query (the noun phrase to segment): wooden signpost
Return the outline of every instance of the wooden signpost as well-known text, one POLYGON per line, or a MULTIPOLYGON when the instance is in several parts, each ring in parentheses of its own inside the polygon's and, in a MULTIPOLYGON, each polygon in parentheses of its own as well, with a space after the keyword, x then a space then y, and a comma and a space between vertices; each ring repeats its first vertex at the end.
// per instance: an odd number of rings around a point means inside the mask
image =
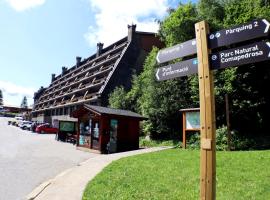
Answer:
POLYGON ((190 40, 180 44, 159 51, 156 59, 158 63, 162 63, 170 61, 174 59, 189 56, 197 53, 197 58, 187 60, 173 64, 171 64, 158 68, 156 72, 156 77, 158 81, 166 80, 198 73, 199 82, 200 110, 201 149, 200 170, 201 175, 200 180, 200 200, 216 200, 216 130, 214 92, 213 74, 213 70, 259 62, 263 61, 270 60, 270 42, 265 41, 253 43, 231 49, 221 51, 211 54, 211 50, 219 47, 263 37, 269 36, 270 28, 270 23, 265 19, 260 19, 225 29, 210 34, 208 24, 204 21, 195 24, 196 39, 190 40))

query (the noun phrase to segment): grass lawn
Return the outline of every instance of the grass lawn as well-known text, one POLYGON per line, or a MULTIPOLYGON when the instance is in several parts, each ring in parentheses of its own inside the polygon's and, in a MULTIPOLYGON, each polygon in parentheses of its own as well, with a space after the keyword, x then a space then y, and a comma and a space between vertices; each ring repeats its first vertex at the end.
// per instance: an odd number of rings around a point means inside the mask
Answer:
MULTIPOLYGON (((140 200, 144 199, 155 200, 175 200, 173 199, 188 200, 199 199, 199 151, 195 150, 188 150, 173 149, 152 153, 125 158, 115 161, 107 167, 90 182, 86 188, 84 193, 83 200, 91 200, 95 199, 100 200, 108 199, 113 200, 140 200)), ((270 199, 270 150, 266 151, 225 152, 217 152, 217 200, 265 200, 270 199)))

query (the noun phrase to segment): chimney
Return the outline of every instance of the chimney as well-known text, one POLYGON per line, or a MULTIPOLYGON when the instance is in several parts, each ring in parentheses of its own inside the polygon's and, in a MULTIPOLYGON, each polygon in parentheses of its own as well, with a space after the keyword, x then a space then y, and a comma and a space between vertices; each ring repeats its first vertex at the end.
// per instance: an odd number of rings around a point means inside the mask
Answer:
POLYGON ((97 42, 97 50, 96 57, 99 57, 103 48, 103 46, 104 44, 99 42, 98 44, 97 42))
POLYGON ((51 74, 51 81, 52 83, 55 79, 56 74, 55 76, 55 74, 51 74))
POLYGON ((76 60, 76 67, 80 67, 79 66, 81 62, 81 57, 78 57, 77 55, 76 60))
POLYGON ((63 66, 62 69, 62 75, 66 75, 65 74, 67 70, 67 67, 63 66))
POLYGON ((133 25, 128 25, 128 41, 131 42, 133 38, 133 36, 136 30, 136 24, 131 24, 133 25))

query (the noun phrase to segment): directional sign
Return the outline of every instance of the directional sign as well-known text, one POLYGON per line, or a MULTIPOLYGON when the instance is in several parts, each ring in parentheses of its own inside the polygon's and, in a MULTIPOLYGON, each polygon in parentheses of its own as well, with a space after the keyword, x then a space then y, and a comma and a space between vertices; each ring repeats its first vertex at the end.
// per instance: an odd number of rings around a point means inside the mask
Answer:
POLYGON ((196 39, 191 39, 193 40, 190 40, 180 44, 167 48, 160 50, 157 55, 156 59, 158 63, 163 63, 177 58, 184 57, 190 55, 196 54, 197 50, 196 43, 196 39))
POLYGON ((261 37, 269 36, 268 35, 270 31, 270 23, 265 19, 260 19, 258 20, 254 20, 248 23, 243 24, 229 28, 221 30, 211 34, 209 34, 208 43, 209 41, 209 48, 212 49, 223 46, 229 45, 231 44, 249 40, 261 37))
MULTIPOLYGON (((210 49, 212 49, 224 46, 249 40, 257 38, 264 37, 268 36, 270 32, 270 23, 265 19, 260 19, 258 20, 254 20, 248 23, 221 30, 214 33, 208 34, 208 44, 210 49)), ((163 63, 174 59, 192 55, 197 53, 196 39, 192 39, 183 43, 164 49, 160 50, 157 55, 156 59, 158 63, 163 63)))
POLYGON ((268 60, 270 60, 270 42, 258 42, 251 44, 231 49, 218 52, 211 55, 211 68, 214 69, 218 69, 230 67, 234 66, 238 66, 246 64, 258 62, 268 60))
POLYGON ((162 67, 158 68, 156 72, 156 77, 158 81, 161 81, 171 79, 173 78, 185 76, 197 73, 198 71, 198 63, 197 58, 193 58, 195 59, 192 59, 180 62, 162 67))

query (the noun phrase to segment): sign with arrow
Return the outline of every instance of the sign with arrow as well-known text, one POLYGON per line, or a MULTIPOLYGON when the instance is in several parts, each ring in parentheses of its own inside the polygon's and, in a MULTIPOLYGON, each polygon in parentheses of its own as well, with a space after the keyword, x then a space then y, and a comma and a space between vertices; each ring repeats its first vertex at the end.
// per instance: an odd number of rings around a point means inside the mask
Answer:
POLYGON ((229 28, 218 31, 214 33, 210 34, 208 38, 209 48, 212 49, 232 44, 257 38, 264 37, 268 36, 270 31, 270 23, 265 19, 260 19, 258 20, 254 20, 248 23, 243 24, 239 25, 229 28))
POLYGON ((167 48, 160 50, 157 55, 156 59, 158 63, 163 63, 172 60, 190 55, 196 54, 197 52, 196 41, 197 40, 193 39, 191 40, 190 40, 180 44, 167 48))
POLYGON ((270 42, 257 42, 252 44, 251 44, 231 49, 218 52, 210 55, 211 65, 211 69, 218 69, 230 67, 243 65, 245 64, 254 63, 267 60, 270 60, 270 42))
MULTIPOLYGON (((212 49, 224 46, 249 40, 257 38, 264 37, 268 36, 270 32, 270 23, 265 19, 261 19, 257 20, 254 20, 248 23, 243 24, 226 29, 221 30, 211 34, 209 34, 208 39, 208 44, 210 49, 212 49)), ((195 54, 197 53, 197 49, 196 40, 192 39, 180 44, 167 48, 160 50, 157 55, 156 59, 158 63, 162 63, 179 58, 195 54)))
MULTIPOLYGON (((235 48, 214 53, 210 55, 211 64, 210 68, 213 70, 242 65, 259 62, 263 61, 270 60, 270 42, 257 42, 255 43, 235 48)), ((198 73, 198 63, 197 58, 184 61, 173 64, 158 68, 156 72, 156 77, 158 81, 161 81, 198 73)))
POLYGON ((156 72, 156 79, 159 81, 161 81, 175 78, 189 75, 194 74, 198 72, 198 63, 197 58, 193 58, 195 59, 192 59, 184 61, 158 68, 156 72))

